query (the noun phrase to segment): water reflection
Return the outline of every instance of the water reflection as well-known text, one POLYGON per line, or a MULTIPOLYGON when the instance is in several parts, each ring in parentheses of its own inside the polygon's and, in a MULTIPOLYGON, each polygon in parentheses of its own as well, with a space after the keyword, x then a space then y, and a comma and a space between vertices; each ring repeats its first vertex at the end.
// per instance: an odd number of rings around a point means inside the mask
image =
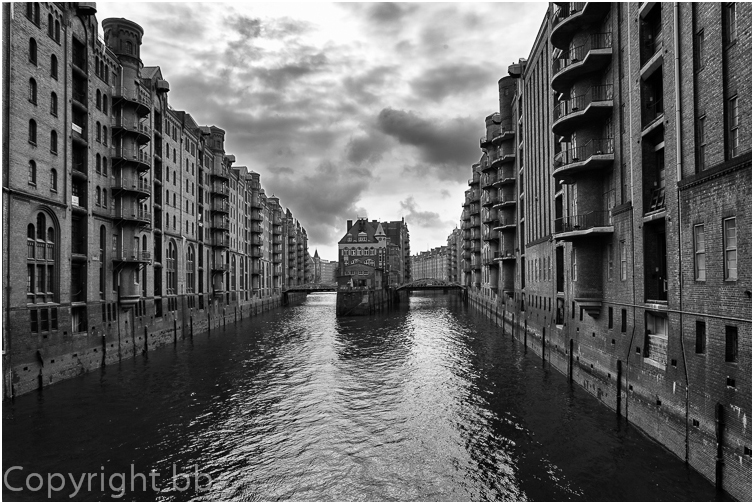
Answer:
MULTIPOLYGON (((128 472, 131 464, 140 472, 159 471, 156 488, 129 492, 125 499, 304 500, 598 500, 715 499, 713 487, 658 446, 617 421, 615 415, 541 363, 484 318, 465 308, 455 296, 413 296, 408 307, 370 317, 335 318, 335 294, 311 295, 304 305, 260 316, 111 367, 63 383, 3 406, 3 466, 20 465, 28 469, 10 476, 10 484, 22 485, 27 472, 128 472), (173 487, 173 470, 186 475, 195 465, 215 481, 209 490, 176 491, 173 487)), ((5 499, 37 499, 47 491, 17 493, 4 489, 5 499)), ((76 499, 109 499, 111 493, 95 489, 77 494, 76 499)), ((63 500, 71 489, 52 495, 63 500)))

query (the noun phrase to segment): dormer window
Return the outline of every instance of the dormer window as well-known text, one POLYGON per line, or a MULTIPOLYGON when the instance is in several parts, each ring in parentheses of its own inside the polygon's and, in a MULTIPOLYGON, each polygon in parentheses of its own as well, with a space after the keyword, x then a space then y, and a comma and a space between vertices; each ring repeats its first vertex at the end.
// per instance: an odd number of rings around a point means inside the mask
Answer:
POLYGON ((347 241, 350 242, 352 242, 353 239, 352 235, 349 234, 347 237, 347 241))

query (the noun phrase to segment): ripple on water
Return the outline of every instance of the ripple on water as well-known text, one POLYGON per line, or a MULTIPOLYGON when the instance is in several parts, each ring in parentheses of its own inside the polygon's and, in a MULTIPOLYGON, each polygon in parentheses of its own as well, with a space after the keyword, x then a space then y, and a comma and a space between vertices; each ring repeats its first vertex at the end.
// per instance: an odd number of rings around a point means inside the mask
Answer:
MULTIPOLYGON (((133 463, 139 471, 159 470, 158 492, 136 493, 129 498, 176 500, 191 498, 219 500, 635 500, 715 498, 714 488, 662 449, 624 425, 616 425, 615 416, 581 391, 570 388, 562 376, 545 368, 480 315, 468 311, 453 296, 414 296, 408 307, 369 317, 336 319, 334 294, 310 295, 303 305, 259 316, 130 361, 46 389, 40 397, 26 396, 3 408, 3 465, 24 465, 38 472, 71 471, 121 471, 133 463), (172 464, 185 474, 195 465, 215 479, 211 490, 188 493, 175 492, 171 487, 172 464)), ((110 498, 93 491, 80 498, 110 498)), ((5 498, 20 498, 5 489, 5 498)))

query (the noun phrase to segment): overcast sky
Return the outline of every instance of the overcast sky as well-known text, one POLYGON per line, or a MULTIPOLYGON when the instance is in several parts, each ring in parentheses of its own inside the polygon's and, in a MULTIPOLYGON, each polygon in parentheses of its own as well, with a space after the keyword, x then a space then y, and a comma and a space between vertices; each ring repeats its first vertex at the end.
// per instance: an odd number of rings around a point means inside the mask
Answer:
POLYGON ((333 3, 97 3, 97 18, 125 17, 144 27, 141 55, 144 66, 159 66, 170 85, 169 101, 175 109, 188 111, 199 124, 215 125, 226 130, 226 153, 236 155, 236 162, 260 173, 265 192, 279 196, 308 231, 310 254, 317 248, 321 258, 337 260, 337 242, 345 232, 345 221, 360 216, 383 220, 407 219, 413 253, 444 244, 450 231, 458 225, 471 165, 480 159, 479 139, 484 133, 484 117, 498 110, 497 80, 507 74, 507 66, 528 54, 547 8, 545 3, 333 3))

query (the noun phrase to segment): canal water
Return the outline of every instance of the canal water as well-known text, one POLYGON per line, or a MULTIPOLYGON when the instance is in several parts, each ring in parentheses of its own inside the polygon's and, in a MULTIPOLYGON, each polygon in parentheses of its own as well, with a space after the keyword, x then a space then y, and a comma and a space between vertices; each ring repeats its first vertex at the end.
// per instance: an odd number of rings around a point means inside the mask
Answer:
POLYGON ((335 294, 311 294, 303 305, 270 312, 91 373, 3 404, 3 499, 34 500, 46 498, 88 500, 104 499, 173 500, 503 500, 713 500, 720 497, 709 482, 579 389, 569 385, 565 377, 501 333, 500 329, 452 296, 411 296, 409 305, 388 313, 358 318, 335 318, 335 294))

